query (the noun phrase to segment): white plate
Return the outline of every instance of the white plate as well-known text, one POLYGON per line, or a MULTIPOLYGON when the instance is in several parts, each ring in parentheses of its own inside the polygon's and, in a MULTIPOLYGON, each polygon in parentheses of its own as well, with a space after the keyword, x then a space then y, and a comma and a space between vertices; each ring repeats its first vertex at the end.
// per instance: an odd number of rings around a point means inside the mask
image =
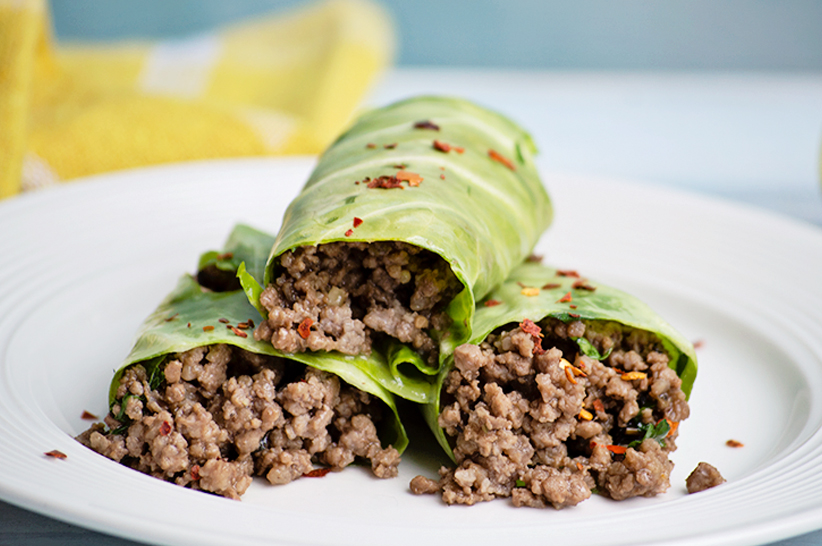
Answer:
POLYGON ((769 214, 665 189, 615 181, 549 176, 546 180, 557 207, 556 222, 538 248, 547 261, 622 287, 645 299, 691 339, 705 341, 699 352, 700 370, 691 401, 692 417, 683 423, 670 492, 656 498, 614 502, 598 497, 566 510, 513 509, 505 499, 472 507, 445 507, 434 496, 416 497, 408 492, 409 479, 420 472, 433 476, 440 458, 432 451, 407 452, 397 480, 376 480, 360 467, 279 487, 256 481, 240 503, 180 488, 126 469, 82 447, 71 438, 89 424, 79 419, 83 409, 102 415, 110 374, 126 354, 137 326, 174 284, 180 272, 192 270, 201 251, 219 246, 234 222, 241 221, 273 231, 311 168, 310 159, 262 159, 181 165, 119 173, 0 203, 0 498, 59 519, 128 538, 171 544, 216 544, 415 545, 454 542, 497 545, 519 540, 601 546, 638 543, 753 544, 776 540, 822 527, 822 408, 822 267, 822 231, 769 214), (684 478, 703 459, 720 468, 729 483, 696 495, 685 495, 684 478), (66 460, 49 459, 42 454, 55 448, 69 455, 66 460), (744 442, 745 448, 726 448, 728 438, 744 442))

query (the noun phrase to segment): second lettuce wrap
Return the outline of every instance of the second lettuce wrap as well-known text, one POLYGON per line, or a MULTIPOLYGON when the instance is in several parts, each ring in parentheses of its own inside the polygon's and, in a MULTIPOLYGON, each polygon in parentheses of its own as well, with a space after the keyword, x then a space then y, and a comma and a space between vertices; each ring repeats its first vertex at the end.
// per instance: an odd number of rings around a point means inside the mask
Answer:
POLYGON ((274 237, 240 224, 233 230, 223 250, 202 255, 198 276, 184 275, 170 294, 144 322, 137 335, 134 347, 112 380, 109 398, 111 412, 104 425, 96 425, 78 439, 102 454, 157 477, 183 485, 237 499, 250 484, 252 475, 265 475, 272 484, 286 483, 303 475, 326 471, 313 466, 318 462, 338 470, 359 458, 369 461, 377 477, 392 477, 408 440, 398 415, 394 397, 359 366, 366 360, 350 363, 343 356, 323 353, 286 356, 253 337, 253 326, 262 319, 235 282, 239 263, 260 276, 274 237))

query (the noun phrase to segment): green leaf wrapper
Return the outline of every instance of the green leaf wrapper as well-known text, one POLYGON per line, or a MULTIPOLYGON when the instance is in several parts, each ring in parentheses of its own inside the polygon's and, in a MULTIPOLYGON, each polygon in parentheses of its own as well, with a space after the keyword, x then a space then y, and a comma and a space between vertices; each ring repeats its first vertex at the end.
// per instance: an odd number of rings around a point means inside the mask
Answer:
MULTIPOLYGON (((127 367, 140 363, 145 367, 150 378, 156 375, 168 356, 205 345, 228 344, 254 353, 282 357, 336 375, 345 382, 382 400, 392 410, 378 426, 381 441, 386 445, 391 443, 401 454, 409 442, 400 419, 393 395, 372 378, 365 368, 369 366, 384 368, 384 362, 378 358, 376 363, 363 358, 355 359, 332 353, 309 353, 286 355, 276 350, 268 343, 255 340, 251 329, 245 330, 247 337, 241 337, 217 319, 226 319, 231 326, 252 319, 256 324, 263 320, 241 290, 222 292, 205 291, 193 276, 186 274, 180 278, 176 287, 146 320, 138 331, 133 348, 122 366, 115 374, 110 387, 109 404, 114 402, 120 378, 127 367), (212 326, 214 330, 204 331, 204 326, 212 326)), ((231 259, 246 264, 247 271, 255 271, 261 276, 266 257, 273 242, 274 237, 240 224, 234 229, 220 255, 233 254, 231 259)), ((200 265, 209 263, 211 253, 206 253, 200 265)))
MULTIPOLYGON (((492 332, 506 325, 517 325, 527 318, 537 323, 551 316, 566 323, 578 320, 615 322, 625 327, 651 332, 657 337, 669 356, 669 367, 675 370, 682 381, 682 391, 689 397, 697 371, 697 362, 693 345, 649 307, 633 296, 614 288, 591 281, 584 282, 595 290, 572 287, 579 279, 572 276, 561 276, 556 269, 533 263, 524 263, 514 270, 506 281, 489 295, 486 301, 493 300, 500 303, 490 306, 478 305, 474 318, 474 329, 469 343, 479 344, 492 332), (522 295, 524 288, 538 288, 539 294, 532 296, 522 295), (573 299, 569 302, 559 302, 568 292, 573 299), (560 286, 549 289, 540 288, 551 284, 560 286)), ((439 386, 435 400, 423 406, 425 418, 441 445, 449 455, 453 457, 451 449, 443 432, 437 424, 440 407, 441 386, 453 364, 453 353, 439 376, 439 386)), ((581 338, 578 343, 582 352, 597 350, 581 338)))
POLYGON ((529 134, 501 115, 457 98, 423 97, 407 100, 365 114, 325 152, 301 193, 290 205, 267 265, 263 286, 276 277, 277 257, 288 250, 338 241, 354 242, 399 241, 430 250, 442 257, 465 288, 450 302, 447 311, 453 321, 450 330, 440 338, 440 364, 431 367, 398 348, 388 352, 395 358, 379 381, 398 396, 425 402, 408 385, 419 385, 422 375, 435 376, 455 347, 470 339, 475 302, 506 278, 510 270, 525 259, 552 218, 552 206, 534 165, 535 147, 529 134), (369 188, 365 179, 396 175, 400 168, 423 177, 418 187, 402 182, 402 189, 369 188), (449 152, 436 149, 434 140, 450 145, 449 152), (433 127, 414 127, 421 122, 429 122, 433 127), (353 228, 355 216, 363 221, 353 228))

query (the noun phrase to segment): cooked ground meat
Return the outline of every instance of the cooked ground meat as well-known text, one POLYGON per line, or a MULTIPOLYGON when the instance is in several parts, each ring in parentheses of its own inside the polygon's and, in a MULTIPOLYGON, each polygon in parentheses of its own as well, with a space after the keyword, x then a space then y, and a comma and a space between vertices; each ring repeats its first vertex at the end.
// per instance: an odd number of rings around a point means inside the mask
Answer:
POLYGON ((667 457, 676 448, 677 424, 689 416, 689 408, 678 377, 668 366, 668 357, 654 335, 643 331, 627 331, 615 323, 578 321, 568 324, 551 318, 540 325, 544 339, 539 343, 540 328, 530 323, 490 336, 479 346, 466 344, 456 348, 454 365, 445 382, 439 424, 452 442, 457 468, 441 468, 439 482, 417 476, 410 487, 415 494, 440 492, 445 503, 470 504, 510 496, 515 506, 564 508, 589 498, 593 489, 616 500, 637 496, 651 496, 667 491, 673 463, 667 457), (583 355, 572 338, 585 337, 602 354, 611 353, 601 361, 583 355))
POLYGON ((689 493, 697 493, 716 486, 726 482, 717 469, 711 465, 705 462, 700 462, 694 470, 686 479, 686 486, 689 493))
POLYGON ((410 345, 431 362, 437 359, 434 331, 444 331, 451 321, 445 312, 446 305, 462 287, 448 265, 441 257, 429 251, 405 243, 395 242, 353 243, 337 242, 285 252, 279 259, 282 273, 262 292, 261 303, 269 311, 268 319, 259 326, 255 333, 255 338, 268 340, 278 349, 289 353, 307 351, 334 350, 347 354, 370 354, 373 340, 380 336, 390 336, 410 345))
POLYGON ((369 459, 375 476, 386 478, 396 476, 400 457, 393 447, 382 448, 375 427, 381 413, 380 401, 327 373, 277 358, 259 355, 226 345, 196 348, 177 355, 150 376, 142 365, 131 366, 122 376, 114 404, 104 423, 96 424, 76 438, 82 443, 111 459, 158 478, 236 499, 249 487, 253 475, 264 476, 273 484, 287 483, 311 471, 318 462, 339 471, 357 458, 369 459))

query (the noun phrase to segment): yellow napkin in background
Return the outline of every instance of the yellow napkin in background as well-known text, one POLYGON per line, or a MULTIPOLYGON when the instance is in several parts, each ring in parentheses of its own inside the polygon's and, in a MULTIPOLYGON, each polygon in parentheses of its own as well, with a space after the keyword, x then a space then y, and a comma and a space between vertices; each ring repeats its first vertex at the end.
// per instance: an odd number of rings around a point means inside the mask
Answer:
POLYGON ((394 37, 390 19, 380 7, 364 0, 333 0, 184 39, 150 43, 136 42, 82 46, 53 45, 45 0, 0 0, 0 199, 22 191, 101 172, 175 161, 241 156, 320 153, 346 125, 375 77, 393 59, 394 37))

